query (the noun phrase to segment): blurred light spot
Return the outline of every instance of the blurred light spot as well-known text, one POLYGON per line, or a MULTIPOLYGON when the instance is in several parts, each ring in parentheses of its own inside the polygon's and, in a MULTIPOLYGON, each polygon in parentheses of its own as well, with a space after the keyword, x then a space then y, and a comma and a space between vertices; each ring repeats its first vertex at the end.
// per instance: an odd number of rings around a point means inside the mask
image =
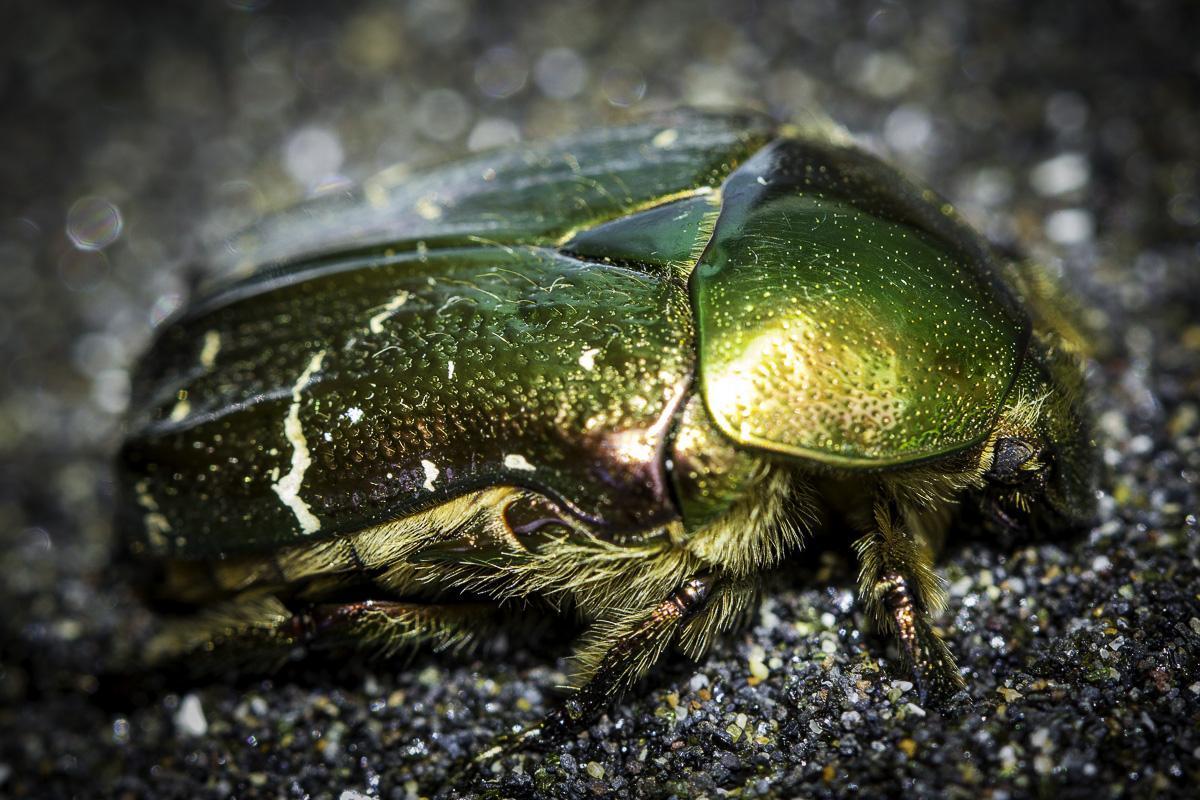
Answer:
POLYGON ((123 413, 127 407, 130 392, 129 377, 128 371, 124 369, 107 369, 100 372, 94 377, 92 385, 92 400, 105 412, 115 415, 123 413))
POLYGON ((1063 209, 1052 213, 1046 219, 1046 231, 1049 238, 1057 243, 1067 245, 1083 243, 1091 239, 1094 232, 1094 223, 1092 215, 1088 211, 1081 209, 1063 209))
POLYGON ((574 50, 567 48, 553 48, 545 52, 538 60, 534 69, 534 80, 540 90, 547 96, 557 100, 567 100, 577 95, 585 86, 588 76, 587 66, 583 60, 574 50))
POLYGON ((109 269, 108 261, 104 254, 95 250, 65 250, 58 262, 58 275, 63 284, 72 291, 83 292, 93 292, 107 277, 109 269))
POLYGON ((68 210, 66 225, 67 235, 76 247, 83 250, 101 250, 114 242, 119 237, 123 227, 123 221, 118 207, 107 199, 97 196, 89 196, 78 199, 68 210))
POLYGON ((509 97, 517 93, 525 86, 528 76, 528 69, 524 59, 512 47, 502 46, 489 49, 477 61, 475 67, 475 81, 480 90, 487 96, 500 99, 509 97))
POLYGON ((469 122, 470 112, 468 105, 461 95, 451 89, 436 89, 425 92, 418 100, 414 111, 416 127, 426 136, 437 141, 449 141, 459 137, 464 133, 469 122))
POLYGON ((1082 129, 1086 123, 1089 115, 1088 105, 1082 96, 1074 92, 1059 92, 1052 95, 1046 102, 1044 113, 1045 120, 1048 126, 1064 134, 1075 133, 1082 129))
POLYGON ((607 69, 601 79, 601 90, 604 96, 610 104, 620 107, 629 107, 642 100, 646 92, 646 82, 640 70, 627 66, 618 66, 607 69))
POLYGON ((993 167, 980 169, 967 180, 965 190, 969 196, 971 201, 985 207, 994 207, 1002 205, 1012 197, 1013 189, 1013 183, 1010 174, 1005 170, 993 167))
POLYGON ((736 105, 740 99, 749 96, 750 92, 743 76, 735 69, 729 65, 706 62, 689 64, 684 70, 684 99, 687 104, 706 106, 725 106, 736 105))
POLYGON ((86 375, 94 377, 104 370, 126 366, 126 351, 122 340, 118 337, 100 333, 90 333, 80 338, 75 344, 72 350, 72 359, 77 370, 86 375))
POLYGON ((393 7, 371 9, 353 17, 345 27, 339 42, 339 51, 343 60, 367 73, 378 73, 398 65, 407 50, 402 19, 393 7))
POLYGON ((178 293, 166 293, 158 297, 152 305, 149 314, 149 320, 152 326, 156 326, 160 324, 167 318, 178 310, 182 304, 182 296, 178 293))
POLYGON ((886 119, 883 128, 883 135, 890 147, 900 152, 911 152, 923 150, 929 144, 933 131, 933 126, 929 114, 921 107, 910 105, 902 105, 891 112, 886 119))
POLYGON ((882 98, 892 98, 898 96, 911 86, 915 76, 915 72, 909 61, 899 54, 886 51, 868 52, 855 75, 855 81, 861 89, 874 96, 882 98))
POLYGON ((511 121, 503 118, 492 117, 482 119, 475 125, 468 136, 467 145, 472 152, 512 144, 521 140, 519 128, 511 121))
POLYGON ((468 20, 468 10, 462 0, 414 0, 408 8, 408 27, 418 36, 430 43, 443 44, 453 41, 462 33, 468 20))
POLYGON ((1079 153, 1064 153, 1044 161, 1034 167, 1030 174, 1031 184, 1038 193, 1047 196, 1063 194, 1080 189, 1087 185, 1090 177, 1090 167, 1085 157, 1079 153))
POLYGON ((784 111, 785 117, 817 105, 817 83, 808 75, 796 68, 785 68, 769 73, 766 78, 764 87, 766 100, 784 111))
POLYGON ((343 150, 339 139, 335 133, 325 127, 309 126, 296 131, 286 142, 284 158, 286 171, 296 182, 305 186, 311 186, 336 173, 343 160, 343 150))

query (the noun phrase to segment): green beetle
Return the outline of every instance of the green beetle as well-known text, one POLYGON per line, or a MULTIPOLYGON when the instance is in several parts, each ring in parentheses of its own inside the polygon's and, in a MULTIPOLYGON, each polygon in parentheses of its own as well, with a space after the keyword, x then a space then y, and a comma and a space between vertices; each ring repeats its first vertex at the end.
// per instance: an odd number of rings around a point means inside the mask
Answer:
POLYGON ((122 509, 132 551, 160 566, 158 593, 196 610, 167 626, 149 647, 152 660, 207 652, 275 661, 302 644, 360 645, 385 654, 414 643, 461 645, 519 600, 570 612, 589 625, 576 651, 578 689, 555 720, 577 723, 635 680, 673 643, 694 658, 753 608, 762 573, 780 563, 815 526, 837 524, 859 531, 860 599, 898 642, 923 688, 950 691, 962 684, 954 660, 928 621, 945 601, 931 558, 964 498, 1006 524, 1085 523, 1092 507, 1092 459, 1077 336, 1036 270, 997 253, 943 202, 826 125, 803 131, 757 115, 680 111, 636 123, 484 155, 397 181, 384 173, 351 195, 319 200, 253 228, 220 257, 247 274, 207 293, 163 328, 135 374, 129 432, 121 453, 122 509))

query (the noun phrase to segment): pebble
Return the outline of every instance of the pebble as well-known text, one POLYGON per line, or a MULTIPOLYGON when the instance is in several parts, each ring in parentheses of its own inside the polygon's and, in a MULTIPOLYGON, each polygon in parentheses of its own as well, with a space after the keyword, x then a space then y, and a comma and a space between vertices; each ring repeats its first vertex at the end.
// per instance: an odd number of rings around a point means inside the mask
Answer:
POLYGON ((764 648, 759 645, 755 645, 750 648, 748 659, 748 667, 752 677, 752 684, 766 680, 770 675, 770 670, 764 660, 766 656, 764 648))
POLYGON ((194 694, 188 694, 182 700, 174 716, 174 721, 177 731, 184 736, 197 737, 204 736, 209 728, 199 697, 194 694))

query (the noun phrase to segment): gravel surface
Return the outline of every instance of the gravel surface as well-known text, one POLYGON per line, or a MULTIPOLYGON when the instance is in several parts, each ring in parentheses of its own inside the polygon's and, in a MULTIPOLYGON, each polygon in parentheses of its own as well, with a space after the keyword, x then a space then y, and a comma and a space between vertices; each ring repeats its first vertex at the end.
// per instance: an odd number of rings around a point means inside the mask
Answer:
POLYGON ((1200 135, 1200 7, 1188 2, 771 3, 623 2, 502 3, 462 0, 327 4, 216 0, 206 3, 7 3, 0 13, 0 367, 0 797, 412 798, 434 794, 454 757, 482 748, 496 733, 535 721, 556 701, 570 630, 511 635, 480 656, 418 655, 408 663, 307 660, 274 675, 195 680, 160 674, 129 681, 104 673, 105 656, 147 618, 119 568, 111 568, 112 459, 128 388, 127 371, 157 323, 181 304, 204 269, 198 254, 268 211, 361 178, 393 162, 426 163, 474 149, 566 131, 674 103, 753 104, 785 117, 819 107, 955 201, 993 239, 1022 245, 1062 275, 1088 309, 1102 349, 1091 376, 1105 469, 1098 526, 1074 539, 994 541, 964 528, 939 562, 952 598, 942 624, 968 675, 968 691, 947 709, 923 708, 852 600, 853 564, 844 542, 820 540, 778 574, 751 629, 723 639, 699 665, 672 656, 575 742, 497 760, 495 797, 1010 797, 1193 796, 1200 777, 1200 135))

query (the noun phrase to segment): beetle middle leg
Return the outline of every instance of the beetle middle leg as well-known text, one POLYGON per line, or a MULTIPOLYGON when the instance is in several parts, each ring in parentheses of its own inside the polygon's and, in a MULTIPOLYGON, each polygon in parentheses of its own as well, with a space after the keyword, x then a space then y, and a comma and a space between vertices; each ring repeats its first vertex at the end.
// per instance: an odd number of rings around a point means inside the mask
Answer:
POLYGON ((462 603, 440 604, 412 602, 365 600, 350 603, 317 605, 293 617, 290 624, 305 644, 320 648, 352 647, 385 657, 418 645, 429 646, 437 652, 458 650, 468 646, 489 627, 487 623, 495 619, 494 604, 462 603))
POLYGON ((929 621, 930 615, 939 611, 944 601, 944 595, 933 567, 930 553, 909 531, 895 502, 881 498, 875 503, 873 529, 854 544, 860 560, 859 597, 879 626, 897 636, 904 659, 913 671, 920 696, 924 699, 930 691, 937 697, 947 696, 964 685, 952 655, 929 621))

